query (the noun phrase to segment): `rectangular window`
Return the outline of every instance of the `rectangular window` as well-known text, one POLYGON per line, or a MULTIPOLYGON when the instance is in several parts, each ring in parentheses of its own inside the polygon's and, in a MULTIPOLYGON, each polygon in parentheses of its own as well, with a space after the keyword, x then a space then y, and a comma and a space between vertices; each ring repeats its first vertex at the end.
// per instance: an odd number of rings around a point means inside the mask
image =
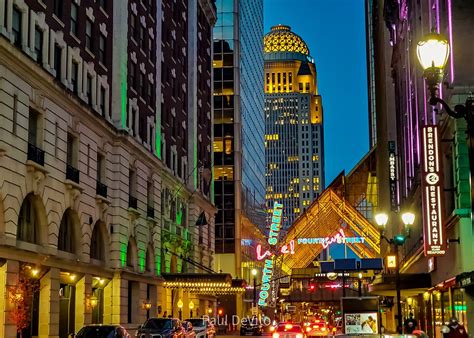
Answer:
POLYGON ((89 75, 87 75, 87 81, 86 86, 87 90, 86 94, 88 99, 88 103, 91 107, 92 103, 92 82, 93 80, 91 76, 89 75))
POLYGON ((136 25, 137 17, 133 14, 131 14, 130 21, 130 33, 132 38, 136 40, 136 25))
POLYGON ((130 80, 131 88, 134 88, 132 89, 137 90, 136 75, 136 65, 133 61, 131 62, 130 63, 130 80))
POLYGON ((42 65, 43 61, 43 31, 38 28, 40 27, 36 26, 35 29, 35 38, 34 49, 36 56, 36 60, 38 64, 42 65))
POLYGON ((55 44, 54 49, 54 63, 55 61, 54 67, 56 74, 56 78, 60 80, 61 80, 62 74, 62 49, 59 45, 55 44))
POLYGON ((72 0, 71 7, 71 17, 70 26, 71 24, 70 31, 76 36, 78 36, 78 15, 79 9, 77 4, 73 1, 72 0))
POLYGON ((147 101, 148 105, 152 106, 152 96, 153 98, 152 94, 153 84, 149 82, 147 82, 147 93, 146 98, 147 96, 147 101))
POLYGON ((105 158, 102 154, 98 153, 97 154, 97 176, 96 178, 98 182, 104 183, 105 173, 105 158))
POLYGON ((75 156, 76 148, 76 139, 72 134, 68 133, 67 136, 67 165, 74 167, 76 167, 75 164, 76 164, 75 161, 77 157, 75 156))
POLYGON ((145 50, 146 44, 146 38, 145 29, 141 24, 140 26, 140 48, 143 50, 145 50))
POLYGON ((105 104, 106 100, 105 96, 106 96, 105 88, 101 87, 100 90, 100 110, 103 115, 105 115, 105 104))
POLYGON ((21 29, 22 25, 22 12, 15 6, 13 6, 12 21, 12 26, 13 42, 15 46, 20 47, 21 47, 22 41, 21 29))
POLYGON ((76 62, 72 62, 71 69, 71 82, 73 87, 73 91, 76 95, 78 92, 78 75, 79 67, 77 63, 76 62))
POLYGON ((144 95, 145 93, 144 74, 141 72, 139 72, 139 93, 144 99, 145 95, 144 95))
POLYGON ((99 61, 103 64, 105 65, 106 53, 106 40, 105 36, 101 33, 99 37, 99 61))
POLYGON ((103 8, 105 11, 107 8, 107 1, 105 0, 99 0, 99 6, 103 8))
POLYGON ((86 42, 85 40, 86 47, 87 49, 92 50, 92 22, 88 19, 86 22, 86 42))
POLYGON ((53 12, 56 16, 58 18, 62 20, 62 16, 63 0, 53 0, 53 12))
POLYGON ((31 145, 37 146, 38 144, 38 136, 37 138, 38 132, 38 124, 39 116, 37 112, 33 110, 30 110, 28 120, 28 143, 33 144, 31 145))

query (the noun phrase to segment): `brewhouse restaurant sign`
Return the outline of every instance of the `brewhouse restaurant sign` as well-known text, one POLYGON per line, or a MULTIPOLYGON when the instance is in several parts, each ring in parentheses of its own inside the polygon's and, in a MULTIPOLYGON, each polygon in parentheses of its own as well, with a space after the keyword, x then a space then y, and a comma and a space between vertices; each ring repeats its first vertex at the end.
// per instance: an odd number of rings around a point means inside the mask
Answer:
POLYGON ((424 252, 425 256, 441 256, 445 254, 447 245, 443 220, 443 184, 441 167, 440 162, 439 139, 437 126, 433 125, 422 127, 423 161, 421 187, 422 185, 422 200, 424 240, 424 252))

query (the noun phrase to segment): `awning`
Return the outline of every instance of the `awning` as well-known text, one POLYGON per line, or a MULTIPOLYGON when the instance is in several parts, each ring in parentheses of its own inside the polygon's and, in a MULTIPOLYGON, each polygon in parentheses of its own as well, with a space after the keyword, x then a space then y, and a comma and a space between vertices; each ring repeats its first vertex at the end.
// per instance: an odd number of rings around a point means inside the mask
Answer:
POLYGON ((212 295, 233 294, 240 293, 245 291, 245 281, 241 279, 232 279, 231 275, 225 273, 209 274, 191 273, 187 274, 180 273, 178 274, 161 274, 165 281, 163 285, 167 288, 176 289, 182 289, 197 294, 212 295))
MULTIPOLYGON (((424 292, 432 287, 430 274, 426 273, 421 273, 419 274, 400 274, 400 287, 402 296, 413 296, 424 292)), ((376 276, 373 282, 369 286, 369 293, 376 295, 387 296, 396 296, 396 274, 381 274, 376 276)))

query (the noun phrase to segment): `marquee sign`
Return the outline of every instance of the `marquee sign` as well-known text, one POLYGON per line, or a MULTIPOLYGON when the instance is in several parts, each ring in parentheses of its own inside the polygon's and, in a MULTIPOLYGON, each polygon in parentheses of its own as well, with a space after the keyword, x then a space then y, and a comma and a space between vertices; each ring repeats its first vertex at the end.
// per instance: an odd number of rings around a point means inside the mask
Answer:
MULTIPOLYGON (((261 247, 260 244, 257 248, 257 258, 264 259, 264 268, 262 272, 262 277, 261 288, 259 293, 258 306, 267 306, 268 304, 267 300, 271 295, 271 288, 272 282, 274 261, 273 256, 273 250, 269 250, 262 254, 261 251, 261 247)), ((278 243, 280 229, 282 218, 282 211, 283 205, 277 202, 274 203, 270 229, 268 237, 268 244, 274 248, 278 243)))
POLYGON ((424 252, 425 256, 441 256, 446 253, 447 245, 443 220, 443 193, 442 174, 440 162, 439 147, 438 130, 436 125, 430 125, 422 128, 422 144, 423 148, 422 175, 421 184, 422 190, 422 200, 424 240, 424 252))
POLYGON ((341 244, 356 244, 365 243, 365 237, 346 237, 342 228, 336 234, 330 237, 318 238, 297 238, 297 244, 321 244, 325 250, 330 245, 334 243, 341 244))

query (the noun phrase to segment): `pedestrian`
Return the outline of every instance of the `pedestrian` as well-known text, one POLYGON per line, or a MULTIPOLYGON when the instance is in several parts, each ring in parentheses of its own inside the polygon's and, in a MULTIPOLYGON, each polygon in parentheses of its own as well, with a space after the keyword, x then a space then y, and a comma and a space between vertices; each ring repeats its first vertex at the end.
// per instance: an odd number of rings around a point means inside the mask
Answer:
POLYGON ((417 326, 417 322, 414 318, 413 313, 410 312, 409 317, 405 320, 404 325, 405 329, 405 333, 410 334, 412 334, 414 330, 415 330, 417 326))
POLYGON ((463 325, 459 324, 459 323, 456 317, 452 317, 449 322, 448 326, 443 326, 442 329, 443 337, 446 338, 467 338, 469 337, 463 325))

